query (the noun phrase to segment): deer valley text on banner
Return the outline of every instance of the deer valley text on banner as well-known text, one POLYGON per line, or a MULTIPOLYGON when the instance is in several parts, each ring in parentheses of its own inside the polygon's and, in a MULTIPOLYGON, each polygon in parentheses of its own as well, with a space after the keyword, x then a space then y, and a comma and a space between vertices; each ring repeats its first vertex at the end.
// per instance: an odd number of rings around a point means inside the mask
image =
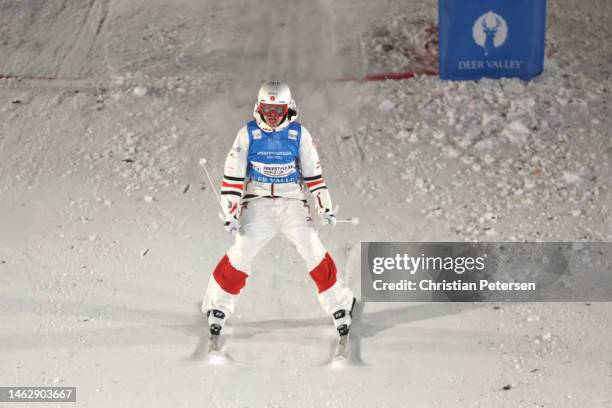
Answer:
POLYGON ((543 72, 546 11, 546 0, 439 0, 439 28, 440 74, 441 79, 456 80, 473 80, 483 78, 517 77, 528 80, 543 72))

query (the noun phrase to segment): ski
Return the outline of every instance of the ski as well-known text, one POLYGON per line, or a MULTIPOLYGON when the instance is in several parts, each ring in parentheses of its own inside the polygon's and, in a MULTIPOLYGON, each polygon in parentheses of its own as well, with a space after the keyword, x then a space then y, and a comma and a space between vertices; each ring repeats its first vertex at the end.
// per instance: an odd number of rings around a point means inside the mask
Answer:
POLYGON ((207 361, 210 363, 218 363, 227 360, 227 356, 222 351, 222 340, 219 335, 212 334, 207 328, 202 335, 195 349, 190 356, 185 361, 207 361))
POLYGON ((216 334, 209 334, 208 340, 207 355, 206 359, 208 363, 216 365, 221 364, 225 364, 228 360, 228 358, 222 350, 220 335, 216 334))
POLYGON ((209 335, 208 350, 208 354, 214 356, 218 356, 222 357, 220 342, 220 335, 211 334, 209 335))
POLYGON ((349 339, 350 341, 350 334, 346 334, 348 335, 340 336, 334 352, 331 362, 333 363, 337 363, 349 360, 350 354, 349 339))

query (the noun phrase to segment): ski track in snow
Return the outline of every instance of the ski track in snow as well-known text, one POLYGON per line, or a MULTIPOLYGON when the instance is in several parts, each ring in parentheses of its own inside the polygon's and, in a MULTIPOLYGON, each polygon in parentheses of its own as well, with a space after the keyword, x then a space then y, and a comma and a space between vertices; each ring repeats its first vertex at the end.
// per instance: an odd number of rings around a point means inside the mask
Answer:
POLYGON ((237 130, 249 118, 260 81, 279 75, 292 85, 303 123, 317 140, 327 183, 343 217, 359 216, 360 226, 343 225, 319 231, 349 285, 358 292, 359 241, 493 240, 542 241, 611 241, 610 105, 611 80, 608 57, 610 3, 602 0, 586 4, 565 0, 550 4, 546 72, 530 83, 513 80, 448 83, 430 77, 372 83, 336 80, 362 77, 369 73, 400 71, 411 65, 426 25, 436 17, 434 2, 296 2, 232 3, 99 0, 82 1, 9 2, 0 7, 0 73, 18 77, 53 76, 55 80, 4 79, 0 81, 0 307, 0 385, 76 386, 81 407, 131 406, 296 407, 497 406, 604 407, 612 405, 612 335, 608 303, 492 304, 358 304, 352 341, 353 363, 340 369, 327 366, 335 334, 330 318, 320 313, 311 281, 293 247, 278 239, 265 248, 226 332, 225 351, 233 359, 224 364, 209 364, 201 359, 203 319, 198 306, 211 270, 232 242, 217 221, 218 206, 197 162, 205 156, 215 179, 220 181, 223 161, 237 130))

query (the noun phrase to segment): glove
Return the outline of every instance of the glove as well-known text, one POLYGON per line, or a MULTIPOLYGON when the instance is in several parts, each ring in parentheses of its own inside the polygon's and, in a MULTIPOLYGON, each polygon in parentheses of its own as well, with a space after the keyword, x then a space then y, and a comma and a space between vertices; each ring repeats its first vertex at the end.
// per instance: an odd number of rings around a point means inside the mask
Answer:
POLYGON ((240 214, 239 208, 240 206, 239 201, 232 198, 227 198, 223 194, 221 199, 225 209, 222 213, 219 213, 219 218, 223 221, 225 230, 230 233, 233 234, 237 233, 240 228, 239 216, 240 214))
POLYGON ((229 233, 234 234, 238 232, 240 228, 240 223, 236 215, 230 215, 225 218, 224 225, 224 229, 229 233))
POLYGON ((335 226, 337 221, 335 216, 331 210, 332 209, 326 208, 328 209, 321 210, 319 213, 319 217, 320 215, 322 225, 326 225, 335 226))

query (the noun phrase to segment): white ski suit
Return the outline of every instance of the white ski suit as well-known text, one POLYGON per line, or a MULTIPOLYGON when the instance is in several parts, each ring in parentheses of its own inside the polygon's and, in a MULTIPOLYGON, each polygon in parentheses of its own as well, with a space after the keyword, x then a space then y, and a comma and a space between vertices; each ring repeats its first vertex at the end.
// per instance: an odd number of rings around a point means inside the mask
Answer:
POLYGON ((297 114, 290 116, 277 129, 270 129, 255 110, 254 115, 255 119, 240 130, 226 159, 221 194, 226 217, 237 216, 241 226, 235 238, 235 242, 213 271, 203 300, 202 311, 206 314, 209 310, 218 309, 230 316, 234 311, 237 299, 248 278, 252 274, 251 263, 265 245, 281 232, 297 249, 318 290, 318 299, 323 310, 329 314, 342 309, 349 310, 353 299, 353 292, 338 281, 336 265, 321 242, 315 229, 304 191, 307 186, 313 196, 316 208, 320 213, 332 210, 330 195, 321 174, 321 168, 316 148, 308 130, 296 122, 297 114))

